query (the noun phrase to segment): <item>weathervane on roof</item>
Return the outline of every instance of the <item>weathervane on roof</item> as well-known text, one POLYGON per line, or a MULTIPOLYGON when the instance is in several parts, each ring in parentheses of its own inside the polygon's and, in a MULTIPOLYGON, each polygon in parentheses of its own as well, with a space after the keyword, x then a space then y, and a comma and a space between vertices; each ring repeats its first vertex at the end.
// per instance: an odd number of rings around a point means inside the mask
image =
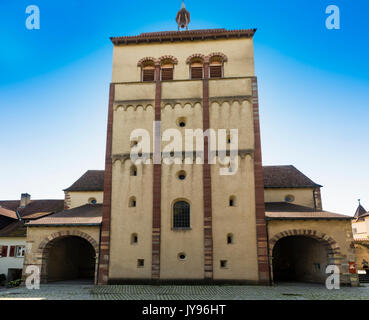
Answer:
POLYGON ((184 0, 182 1, 182 5, 181 8, 178 12, 176 17, 176 21, 178 25, 178 32, 181 29, 187 28, 185 29, 188 30, 188 25, 190 22, 190 14, 188 10, 187 12, 185 5, 184 0))

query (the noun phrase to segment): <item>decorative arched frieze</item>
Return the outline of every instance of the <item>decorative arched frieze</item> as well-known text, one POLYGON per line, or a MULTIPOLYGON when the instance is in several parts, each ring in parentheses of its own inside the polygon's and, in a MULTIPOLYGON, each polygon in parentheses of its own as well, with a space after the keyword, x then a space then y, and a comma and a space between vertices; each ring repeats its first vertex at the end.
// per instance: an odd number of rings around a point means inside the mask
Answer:
POLYGON ((159 56, 158 60, 160 63, 161 64, 165 62, 169 61, 174 64, 177 65, 178 63, 178 59, 175 57, 171 55, 165 55, 160 57, 159 56))
POLYGON ((144 111, 148 110, 149 108, 153 108, 153 106, 150 102, 150 104, 144 104, 146 105, 140 104, 135 105, 129 104, 125 104, 127 105, 120 104, 114 107, 114 111, 122 110, 127 111, 128 108, 133 108, 134 112, 135 110, 136 112, 139 107, 143 108, 144 111))
POLYGON ((195 59, 199 59, 203 61, 201 62, 205 62, 207 61, 207 57, 205 55, 198 53, 194 54, 193 54, 186 59, 186 63, 189 64, 195 59))
MULTIPOLYGON (((126 153, 122 154, 116 154, 112 155, 112 162, 114 163, 118 161, 119 161, 123 164, 128 160, 132 162, 130 163, 134 164, 133 161, 131 161, 131 154, 129 153, 126 153)), ((142 158, 146 159, 144 160, 152 160, 153 158, 153 154, 151 153, 143 153, 141 157, 142 158)), ((149 162, 151 163, 153 161, 149 162)))
POLYGON ((145 57, 141 59, 140 59, 137 64, 138 67, 142 67, 148 64, 149 64, 153 63, 151 64, 158 65, 160 63, 159 60, 153 57, 145 57))
POLYGON ((136 111, 138 111, 139 108, 142 108, 143 111, 145 111, 145 106, 144 106, 140 104, 138 105, 136 105, 134 109, 136 111))
POLYGON ((162 102, 161 107, 162 110, 167 109, 173 109, 173 110, 178 106, 179 106, 183 109, 187 106, 191 106, 189 107, 193 108, 200 105, 201 106, 202 101, 200 100, 192 100, 194 101, 189 101, 177 102, 179 101, 173 102, 165 102, 167 101, 162 102))
POLYGON ((254 154, 254 150, 252 149, 240 149, 239 151, 239 155, 241 159, 245 159, 248 156, 252 158, 253 158, 254 154))
POLYGON ((123 110, 124 110, 124 105, 119 104, 119 105, 114 106, 114 111, 123 110))
POLYGON ((223 63, 228 61, 228 57, 223 53, 219 52, 213 52, 215 53, 210 53, 208 56, 209 61, 210 61, 214 58, 218 57, 223 63))

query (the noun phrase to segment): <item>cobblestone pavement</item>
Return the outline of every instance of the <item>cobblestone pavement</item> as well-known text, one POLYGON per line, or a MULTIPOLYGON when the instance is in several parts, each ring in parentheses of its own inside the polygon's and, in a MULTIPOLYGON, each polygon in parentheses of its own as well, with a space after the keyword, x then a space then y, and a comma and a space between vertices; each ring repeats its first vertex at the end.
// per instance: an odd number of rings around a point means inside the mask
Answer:
POLYGON ((273 286, 274 287, 262 286, 172 286, 128 285, 96 286, 88 283, 68 282, 42 285, 39 290, 29 290, 24 287, 0 290, 0 300, 6 299, 65 300, 334 300, 338 299, 359 300, 369 300, 369 285, 362 285, 359 287, 343 287, 338 290, 327 290, 323 285, 286 283, 273 286))

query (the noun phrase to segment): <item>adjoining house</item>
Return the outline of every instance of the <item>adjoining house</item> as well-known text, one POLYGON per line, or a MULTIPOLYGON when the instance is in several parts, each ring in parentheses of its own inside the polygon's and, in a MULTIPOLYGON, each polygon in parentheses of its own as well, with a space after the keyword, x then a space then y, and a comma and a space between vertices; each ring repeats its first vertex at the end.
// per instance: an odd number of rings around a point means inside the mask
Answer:
POLYGON ((356 283, 357 279, 355 272, 350 270, 355 264, 355 255, 352 245, 351 217, 345 215, 324 211, 322 207, 322 202, 320 189, 322 186, 314 182, 293 166, 263 166, 263 172, 264 176, 265 212, 267 227, 271 275, 274 281, 303 281, 324 283, 327 276, 325 272, 327 265, 338 265, 341 269, 341 282, 347 284, 356 283))
POLYGON ((41 273, 41 282, 45 282, 79 278, 88 279, 97 279, 97 271, 99 255, 99 244, 101 235, 102 207, 104 180, 104 171, 94 170, 89 170, 74 183, 69 188, 65 189, 64 210, 49 216, 26 223, 27 229, 27 253, 24 264, 24 272, 28 265, 36 265, 40 267, 41 273))
MULTIPOLYGON (((311 180, 293 166, 264 166, 264 190, 266 223, 267 227, 269 271, 274 281, 291 281, 324 282, 326 276, 325 269, 328 264, 340 265, 341 271, 341 282, 345 284, 355 284, 355 274, 349 273, 349 261, 356 262, 352 248, 351 217, 322 210, 322 202, 320 192, 321 186, 311 180)), ((70 187, 65 190, 65 210, 27 223, 27 254, 25 265, 40 265, 42 282, 81 278, 89 278, 97 283, 100 247, 104 180, 104 170, 89 170, 84 174, 70 187)), ((132 228, 130 232, 122 233, 122 244, 126 241, 131 245, 138 245, 139 233, 132 228)), ((230 232, 226 235, 224 250, 236 241, 235 234, 230 232)), ((240 205, 234 198, 232 206, 236 208, 240 205)), ((230 263, 232 257, 228 255, 226 263, 230 263)), ((123 244, 120 252, 126 255, 123 244)), ((138 257, 130 252, 131 259, 138 257)))
POLYGON ((31 196, 28 194, 22 194, 20 200, 10 200, 0 201, 0 274, 5 275, 7 282, 21 278, 23 266, 26 242, 26 228, 24 223, 46 216, 63 209, 64 204, 64 200, 31 200, 31 196))

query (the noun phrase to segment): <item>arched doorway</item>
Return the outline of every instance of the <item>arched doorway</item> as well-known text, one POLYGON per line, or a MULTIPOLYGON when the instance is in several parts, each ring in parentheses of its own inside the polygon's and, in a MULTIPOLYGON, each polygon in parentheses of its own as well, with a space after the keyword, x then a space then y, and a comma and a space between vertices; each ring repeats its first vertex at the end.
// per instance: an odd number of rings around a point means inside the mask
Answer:
POLYGON ((40 244, 39 250, 42 255, 41 280, 43 283, 50 282, 70 280, 87 280, 93 282, 96 277, 98 250, 98 245, 94 239, 87 234, 78 231, 70 232, 66 231, 64 232, 59 232, 50 236, 40 244))
POLYGON ((328 252, 326 246, 315 239, 302 236, 289 236, 278 240, 273 249, 273 278, 275 282, 287 281, 294 282, 324 282, 325 278, 325 270, 328 263, 328 252))
POLYGON ((270 252, 273 281, 278 282, 288 281, 289 282, 301 282, 324 283, 327 277, 325 272, 327 265, 337 264, 336 258, 339 256, 339 249, 335 241, 327 235, 311 230, 291 230, 291 232, 283 232, 273 237, 270 242, 270 252))
POLYGON ((80 237, 72 236, 55 239, 49 249, 46 263, 48 271, 47 274, 47 281, 49 282, 67 280, 74 280, 78 279, 83 280, 89 280, 93 281, 95 269, 95 251, 91 244, 86 240, 80 237))

